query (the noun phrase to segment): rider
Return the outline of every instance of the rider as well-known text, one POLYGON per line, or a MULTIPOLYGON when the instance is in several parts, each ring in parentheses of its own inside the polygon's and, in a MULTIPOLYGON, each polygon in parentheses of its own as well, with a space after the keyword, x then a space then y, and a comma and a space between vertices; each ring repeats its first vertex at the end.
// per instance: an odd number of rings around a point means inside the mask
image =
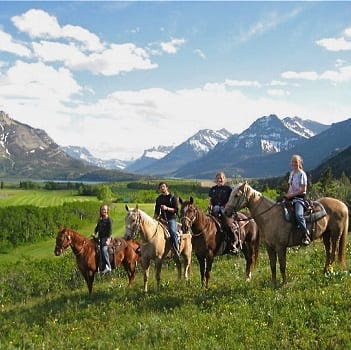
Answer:
POLYGON ((102 273, 106 273, 111 271, 111 266, 109 258, 108 245, 111 241, 112 229, 112 220, 109 215, 109 207, 106 205, 102 205, 100 208, 100 216, 98 220, 97 224, 92 235, 95 239, 97 233, 101 241, 100 242, 101 252, 104 262, 105 267, 102 273))
POLYGON ((226 178, 225 173, 221 171, 216 174, 215 180, 217 184, 211 188, 209 192, 209 213, 217 217, 221 217, 223 224, 230 228, 227 231, 231 233, 232 237, 230 252, 234 254, 238 254, 239 252, 238 246, 240 242, 239 237, 240 230, 238 225, 233 219, 228 217, 224 215, 224 209, 229 199, 232 189, 230 186, 226 185, 226 178), (222 219, 225 218, 225 220, 222 219))
POLYGON ((160 182, 158 187, 160 194, 156 199, 154 214, 154 219, 160 219, 166 222, 171 238, 174 250, 177 257, 180 257, 180 252, 178 236, 177 229, 177 224, 176 219, 178 211, 178 201, 175 195, 169 192, 168 184, 164 182, 160 182))
POLYGON ((303 245, 309 245, 311 242, 311 236, 309 230, 307 229, 306 222, 304 216, 305 206, 304 199, 306 195, 307 187, 307 176, 303 168, 303 161, 301 155, 292 155, 291 162, 292 170, 289 177, 289 188, 287 193, 284 197, 292 201, 294 205, 295 213, 296 220, 299 228, 303 231, 304 235, 302 242, 303 245))

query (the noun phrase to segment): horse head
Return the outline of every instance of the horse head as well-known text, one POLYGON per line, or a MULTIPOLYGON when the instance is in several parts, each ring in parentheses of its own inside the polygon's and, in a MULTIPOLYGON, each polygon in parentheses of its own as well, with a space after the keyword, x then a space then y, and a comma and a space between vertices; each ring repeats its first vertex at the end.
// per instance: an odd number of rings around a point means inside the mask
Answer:
POLYGON ((179 197, 179 202, 181 205, 180 213, 181 221, 181 228, 184 233, 188 232, 193 224, 197 217, 197 209, 195 205, 193 204, 194 202, 193 197, 190 197, 189 201, 184 201, 180 198, 179 197))
POLYGON ((137 204, 135 208, 129 208, 126 204, 125 206, 127 213, 125 219, 125 237, 129 239, 133 238, 136 234, 140 227, 141 221, 141 215, 138 208, 137 204))
POLYGON ((67 228, 62 226, 59 226, 59 231, 56 238, 56 244, 54 252, 56 256, 58 256, 63 253, 64 253, 67 248, 71 245, 71 238, 69 232, 67 228))
POLYGON ((234 213, 245 207, 247 204, 247 194, 248 184, 246 181, 243 183, 241 183, 232 189, 231 193, 225 208, 224 213, 227 217, 231 217, 234 213))

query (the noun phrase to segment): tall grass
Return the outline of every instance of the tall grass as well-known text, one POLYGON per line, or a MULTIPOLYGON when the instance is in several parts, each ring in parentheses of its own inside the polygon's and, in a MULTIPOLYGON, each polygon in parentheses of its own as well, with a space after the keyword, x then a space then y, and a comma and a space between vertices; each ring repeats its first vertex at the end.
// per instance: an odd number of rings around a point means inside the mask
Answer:
MULTIPOLYGON (((210 290, 200 288, 199 267, 194 258, 190 282, 177 282, 175 269, 171 261, 163 266, 160 294, 155 292, 156 285, 153 267, 150 276, 150 290, 147 295, 142 292, 142 276, 139 270, 134 287, 127 289, 127 278, 122 268, 106 276, 98 275, 94 284, 93 294, 89 297, 85 283, 76 268, 74 256, 71 252, 62 257, 52 257, 47 259, 22 261, 15 265, 4 265, 0 267, 1 294, 0 349, 182 349, 351 349, 351 328, 349 308, 351 297, 351 277, 349 272, 337 271, 326 278, 322 272, 324 257, 323 246, 319 241, 306 248, 288 249, 288 285, 274 290, 270 282, 270 271, 266 250, 262 248, 252 281, 248 284, 244 280, 244 258, 227 256, 216 257, 210 282, 210 290)), ((350 259, 350 248, 348 248, 348 264, 350 259)))

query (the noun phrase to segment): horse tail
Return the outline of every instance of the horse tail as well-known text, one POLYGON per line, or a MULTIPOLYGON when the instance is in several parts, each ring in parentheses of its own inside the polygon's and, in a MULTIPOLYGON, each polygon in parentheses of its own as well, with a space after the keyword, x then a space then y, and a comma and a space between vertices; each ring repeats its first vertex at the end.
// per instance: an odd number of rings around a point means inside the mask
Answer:
POLYGON ((344 224, 339 242, 338 253, 338 261, 343 269, 344 267, 345 269, 346 263, 345 259, 346 253, 347 241, 347 237, 349 225, 349 216, 348 209, 345 216, 344 224))

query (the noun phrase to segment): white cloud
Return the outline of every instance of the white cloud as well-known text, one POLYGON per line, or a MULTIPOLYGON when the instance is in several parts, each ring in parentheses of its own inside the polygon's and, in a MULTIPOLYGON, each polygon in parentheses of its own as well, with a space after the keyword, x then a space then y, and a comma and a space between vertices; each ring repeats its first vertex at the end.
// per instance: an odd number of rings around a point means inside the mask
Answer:
POLYGON ((245 87, 255 87, 259 88, 263 85, 257 81, 239 80, 233 80, 227 79, 225 82, 226 85, 228 86, 245 87))
POLYGON ((169 54, 175 54, 179 50, 180 46, 184 44, 186 42, 185 39, 176 39, 176 38, 166 42, 162 42, 160 43, 161 49, 165 52, 169 54))
POLYGON ((68 25, 61 27, 55 17, 42 10, 32 9, 21 15, 12 17, 13 24, 21 31, 28 34, 32 38, 40 38, 57 39, 61 38, 72 39, 84 44, 85 49, 93 51, 102 50, 104 46, 96 35, 85 29, 78 26, 68 25))
POLYGON ((347 82, 351 81, 351 66, 343 66, 336 70, 329 70, 319 74, 320 73, 309 71, 311 72, 299 72, 287 71, 282 73, 281 76, 286 79, 292 79, 309 80, 313 81, 322 80, 328 80, 335 83, 347 82))
POLYGON ((0 51, 7 52, 20 56, 25 57, 30 57, 31 55, 31 51, 24 45, 20 43, 16 42, 12 39, 11 35, 5 32, 0 30, 0 43, 1 41, 0 51))
POLYGON ((72 97, 81 92, 81 88, 78 83, 74 80, 70 72, 64 68, 55 69, 42 63, 26 63, 18 60, 7 72, 0 77, 0 95, 8 97, 12 99, 18 98, 20 103, 25 104, 36 103, 31 100, 43 101, 46 103, 59 103, 71 101, 72 97))
POLYGON ((122 72, 128 72, 134 70, 152 69, 157 68, 157 64, 151 62, 148 55, 145 50, 137 47, 133 44, 123 44, 121 45, 113 44, 102 52, 94 53, 88 55, 83 52, 73 44, 66 44, 48 41, 42 41, 39 43, 33 43, 33 47, 36 55, 46 62, 62 61, 68 67, 73 70, 87 70, 97 74, 102 74, 106 76, 116 75, 122 72))
POLYGON ((293 79, 312 80, 318 80, 318 75, 316 72, 308 71, 302 72, 286 71, 281 74, 281 77, 287 79, 293 79))
POLYGON ((321 46, 330 51, 346 51, 351 50, 351 41, 344 40, 346 39, 342 37, 343 38, 327 38, 316 41, 317 45, 321 46))

